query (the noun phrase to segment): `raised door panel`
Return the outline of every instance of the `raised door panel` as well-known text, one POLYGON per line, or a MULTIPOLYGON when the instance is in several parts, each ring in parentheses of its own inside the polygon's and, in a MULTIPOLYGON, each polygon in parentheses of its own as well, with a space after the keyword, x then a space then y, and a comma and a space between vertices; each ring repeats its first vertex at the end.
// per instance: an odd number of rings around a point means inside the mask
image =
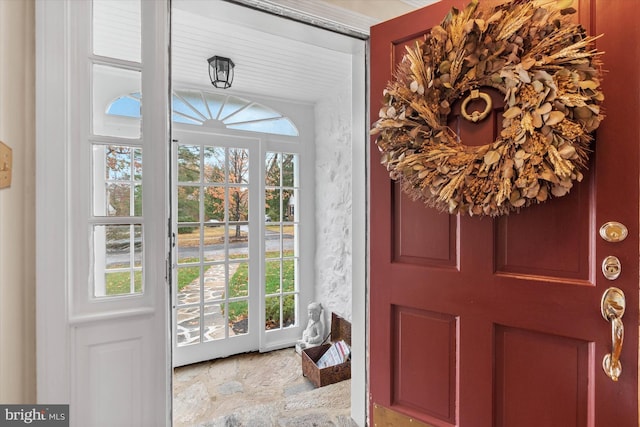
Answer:
POLYGON ((592 425, 589 402, 590 398, 594 358, 594 345, 588 342, 565 337, 540 333, 509 327, 497 326, 495 330, 495 394, 494 398, 495 412, 494 427, 534 427, 543 426, 586 427, 592 425))
POLYGON ((581 284, 589 283, 590 273, 592 241, 590 237, 596 234, 589 213, 592 201, 590 196, 592 183, 588 175, 581 183, 574 186, 569 195, 555 199, 540 206, 533 206, 523 210, 519 213, 499 218, 496 222, 494 247, 497 273, 512 273, 526 276, 552 278, 563 280, 576 281, 581 284), (543 228, 536 224, 544 224, 543 228))
POLYGON ((90 323, 77 326, 73 331, 74 364, 73 385, 75 405, 71 405, 71 418, 77 426, 127 426, 158 425, 156 409, 153 402, 153 395, 144 387, 152 382, 156 373, 152 361, 157 359, 152 353, 152 334, 146 318, 128 318, 115 321, 108 325, 90 323))
MULTIPOLYGON (((399 183, 395 183, 391 188, 392 192, 391 199, 394 207, 393 216, 393 258, 394 262, 427 266, 440 266, 457 267, 458 223, 457 218, 442 214, 432 209, 425 209, 425 205, 419 201, 412 201, 401 189, 399 183)), ((421 41, 429 28, 425 27, 424 30, 393 40, 391 44, 391 73, 395 72, 395 67, 402 59, 409 48, 413 48, 417 42, 421 41)))
POLYGON ((458 372, 458 320, 456 316, 399 306, 394 306, 393 404, 410 412, 414 410, 422 414, 428 414, 434 419, 455 425, 456 419, 458 372))
POLYGON ((400 185, 396 183, 393 188, 394 211, 393 216, 393 230, 394 262, 433 266, 448 266, 453 267, 457 266, 458 218, 444 213, 440 213, 433 209, 425 209, 424 204, 418 201, 413 201, 400 189, 400 185))

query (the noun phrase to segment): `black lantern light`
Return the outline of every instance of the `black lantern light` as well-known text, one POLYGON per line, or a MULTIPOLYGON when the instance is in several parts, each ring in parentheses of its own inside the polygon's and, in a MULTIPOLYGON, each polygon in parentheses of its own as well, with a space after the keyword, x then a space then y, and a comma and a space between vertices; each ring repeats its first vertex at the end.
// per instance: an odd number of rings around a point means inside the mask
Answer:
POLYGON ((209 64, 209 74, 212 85, 217 88, 221 88, 225 89, 231 87, 234 75, 234 67, 235 65, 231 59, 219 56, 213 56, 207 60, 209 64))

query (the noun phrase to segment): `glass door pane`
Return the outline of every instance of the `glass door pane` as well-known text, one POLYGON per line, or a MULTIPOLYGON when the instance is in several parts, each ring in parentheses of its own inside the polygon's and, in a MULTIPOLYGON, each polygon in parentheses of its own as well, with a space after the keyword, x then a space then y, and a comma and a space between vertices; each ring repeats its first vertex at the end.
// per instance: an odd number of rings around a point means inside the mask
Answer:
POLYGON ((215 145, 216 137, 208 136, 206 141, 196 143, 185 140, 175 144, 174 221, 173 227, 176 244, 174 268, 175 310, 175 365, 197 362, 238 352, 257 350, 257 331, 251 331, 252 318, 257 315, 258 301, 252 284, 257 278, 251 277, 250 260, 250 247, 258 243, 250 239, 251 209, 250 149, 245 147, 223 146, 224 140, 215 145))
POLYGON ((265 243, 265 270, 264 274, 265 322, 264 327, 265 331, 274 331, 296 326, 299 303, 299 251, 297 245, 297 233, 299 221, 296 215, 296 198, 299 190, 298 167, 298 154, 268 152, 265 157, 264 170, 265 194, 265 207, 264 211, 265 225, 264 239, 265 243))

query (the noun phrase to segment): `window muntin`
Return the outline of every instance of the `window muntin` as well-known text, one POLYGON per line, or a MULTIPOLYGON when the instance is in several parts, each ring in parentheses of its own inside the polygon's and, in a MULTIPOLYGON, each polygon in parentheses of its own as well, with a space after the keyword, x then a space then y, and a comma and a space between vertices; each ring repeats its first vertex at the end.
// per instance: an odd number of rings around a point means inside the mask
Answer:
POLYGON ((237 97, 233 96, 229 96, 225 99, 217 119, 222 121, 226 124, 225 120, 227 120, 233 116, 237 113, 241 111, 250 104, 250 101, 237 97))
POLYGON ((225 121, 225 123, 230 124, 240 123, 254 121, 258 120, 273 119, 282 117, 275 111, 271 109, 260 104, 252 103, 252 104, 241 110, 232 116, 228 117, 225 121))

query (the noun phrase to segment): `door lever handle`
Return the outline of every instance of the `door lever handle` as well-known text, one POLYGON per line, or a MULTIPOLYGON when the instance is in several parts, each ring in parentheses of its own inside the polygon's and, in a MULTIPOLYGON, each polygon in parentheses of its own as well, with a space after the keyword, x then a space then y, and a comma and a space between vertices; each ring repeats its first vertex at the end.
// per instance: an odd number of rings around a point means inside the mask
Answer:
POLYGON ((621 375, 622 367, 620 359, 624 337, 624 326, 622 320, 625 311, 626 303, 624 292, 620 289, 615 287, 611 287, 604 292, 601 302, 601 311, 603 318, 611 323, 612 348, 612 352, 604 356, 603 363, 603 368, 606 374, 614 381, 618 381, 619 376, 621 375))

